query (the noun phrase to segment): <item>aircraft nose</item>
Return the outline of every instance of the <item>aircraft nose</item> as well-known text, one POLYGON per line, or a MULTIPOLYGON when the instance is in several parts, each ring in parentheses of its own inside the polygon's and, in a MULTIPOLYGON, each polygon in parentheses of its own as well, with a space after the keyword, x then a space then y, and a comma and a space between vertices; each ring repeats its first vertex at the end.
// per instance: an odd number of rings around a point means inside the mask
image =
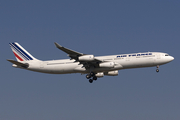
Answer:
POLYGON ((174 57, 170 56, 171 61, 174 60, 174 57))
POLYGON ((174 57, 170 56, 167 56, 166 58, 166 62, 170 62, 174 60, 174 57))
POLYGON ((170 56, 169 55, 168 60, 169 62, 174 60, 174 57, 170 56))

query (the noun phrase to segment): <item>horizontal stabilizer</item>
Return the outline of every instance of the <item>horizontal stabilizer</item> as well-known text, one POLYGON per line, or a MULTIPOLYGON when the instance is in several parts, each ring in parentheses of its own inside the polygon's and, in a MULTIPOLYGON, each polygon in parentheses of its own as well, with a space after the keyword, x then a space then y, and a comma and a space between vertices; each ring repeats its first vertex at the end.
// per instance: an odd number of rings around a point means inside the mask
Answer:
POLYGON ((16 65, 24 68, 28 68, 29 66, 29 64, 27 63, 22 63, 14 60, 10 60, 8 59, 6 60, 16 65))

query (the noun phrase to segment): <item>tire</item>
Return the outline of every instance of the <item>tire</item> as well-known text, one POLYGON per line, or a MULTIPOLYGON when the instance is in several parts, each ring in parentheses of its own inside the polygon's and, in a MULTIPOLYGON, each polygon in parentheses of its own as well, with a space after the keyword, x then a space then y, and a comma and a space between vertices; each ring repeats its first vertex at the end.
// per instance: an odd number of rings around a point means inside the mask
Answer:
POLYGON ((89 82, 92 83, 94 81, 91 79, 89 79, 89 82))
POLYGON ((95 76, 94 75, 93 80, 97 80, 97 77, 95 76))
POLYGON ((95 74, 96 73, 92 72, 91 71, 90 76, 95 76, 95 74))
POLYGON ((91 78, 90 74, 87 74, 86 77, 87 79, 91 78))

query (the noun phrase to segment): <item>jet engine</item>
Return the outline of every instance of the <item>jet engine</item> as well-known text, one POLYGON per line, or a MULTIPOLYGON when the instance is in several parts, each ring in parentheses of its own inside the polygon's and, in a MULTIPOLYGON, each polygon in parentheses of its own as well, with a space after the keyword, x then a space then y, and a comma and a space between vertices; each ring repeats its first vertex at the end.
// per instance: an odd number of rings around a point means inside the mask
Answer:
POLYGON ((113 68, 114 68, 115 65, 114 62, 102 62, 104 63, 100 63, 99 66, 100 67, 113 68))
POLYGON ((114 71, 104 72, 104 75, 111 76, 117 76, 118 74, 118 70, 116 70, 114 71))
POLYGON ((93 61, 94 59, 94 55, 85 55, 81 56, 77 59, 79 59, 79 61, 93 61))
POLYGON ((99 78, 104 76, 104 73, 102 71, 101 73, 97 73, 95 76, 99 78))

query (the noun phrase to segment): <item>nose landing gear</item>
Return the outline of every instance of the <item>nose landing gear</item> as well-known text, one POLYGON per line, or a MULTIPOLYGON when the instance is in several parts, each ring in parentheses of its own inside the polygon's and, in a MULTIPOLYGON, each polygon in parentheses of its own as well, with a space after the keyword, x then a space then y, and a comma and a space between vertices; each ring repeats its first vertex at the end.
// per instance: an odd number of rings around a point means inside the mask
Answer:
POLYGON ((157 67, 156 71, 158 74, 159 70, 159 65, 155 66, 157 67))

